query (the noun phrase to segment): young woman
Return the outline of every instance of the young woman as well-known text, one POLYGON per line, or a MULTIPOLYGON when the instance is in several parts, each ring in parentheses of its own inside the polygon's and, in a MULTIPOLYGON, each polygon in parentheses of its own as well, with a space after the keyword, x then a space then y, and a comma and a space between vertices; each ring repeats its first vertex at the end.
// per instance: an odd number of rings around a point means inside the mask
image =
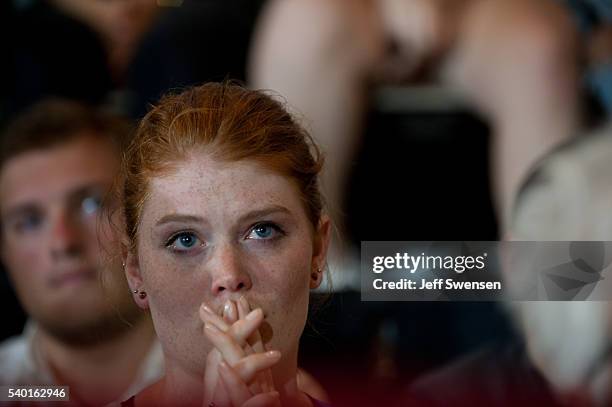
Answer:
POLYGON ((306 321, 310 291, 321 283, 330 234, 330 221, 323 212, 318 179, 323 160, 308 135, 294 121, 281 105, 263 93, 232 85, 211 83, 165 97, 145 116, 124 155, 122 175, 122 210, 125 220, 125 272, 136 302, 142 309, 149 309, 164 352, 165 374, 162 380, 124 403, 130 405, 202 405, 206 406, 321 405, 299 390, 296 377, 299 339, 306 321))

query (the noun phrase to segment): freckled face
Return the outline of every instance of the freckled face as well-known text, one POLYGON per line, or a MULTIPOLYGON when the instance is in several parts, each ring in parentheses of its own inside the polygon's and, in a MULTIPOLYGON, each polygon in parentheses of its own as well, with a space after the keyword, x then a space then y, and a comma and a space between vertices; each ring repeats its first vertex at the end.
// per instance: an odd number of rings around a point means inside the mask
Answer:
POLYGON ((226 300, 245 295, 252 307, 261 307, 273 332, 267 348, 280 350, 286 358, 296 357, 299 339, 306 320, 313 255, 313 228, 308 219, 297 188, 290 179, 276 174, 251 161, 227 163, 215 161, 205 154, 194 155, 171 174, 151 180, 147 201, 143 208, 138 235, 137 256, 142 289, 146 290, 153 320, 167 358, 194 374, 203 374, 205 358, 211 346, 205 338, 198 310, 203 301, 219 311, 226 300))

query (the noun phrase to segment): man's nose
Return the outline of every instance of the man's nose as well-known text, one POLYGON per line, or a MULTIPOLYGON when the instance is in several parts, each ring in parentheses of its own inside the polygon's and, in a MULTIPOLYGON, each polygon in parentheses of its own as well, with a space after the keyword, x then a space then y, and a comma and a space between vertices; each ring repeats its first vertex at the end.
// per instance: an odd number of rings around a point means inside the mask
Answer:
POLYGON ((54 258, 68 257, 76 255, 80 253, 81 249, 86 242, 82 240, 88 238, 82 234, 81 226, 65 211, 63 211, 55 215, 51 226, 51 240, 50 245, 51 249, 51 253, 54 258))
POLYGON ((233 247, 231 244, 223 244, 215 248, 214 259, 210 264, 212 278, 211 289, 213 296, 218 296, 225 292, 229 294, 235 292, 246 291, 252 288, 252 282, 246 268, 243 264, 238 248, 233 247))

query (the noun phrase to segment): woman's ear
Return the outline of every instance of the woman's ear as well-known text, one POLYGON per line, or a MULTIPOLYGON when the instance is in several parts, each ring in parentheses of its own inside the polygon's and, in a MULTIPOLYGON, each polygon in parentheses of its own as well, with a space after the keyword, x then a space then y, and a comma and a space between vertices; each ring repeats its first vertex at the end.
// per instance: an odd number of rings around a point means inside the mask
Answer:
POLYGON ((328 249, 329 247, 331 235, 331 221, 328 215, 322 215, 314 235, 313 244, 313 256, 311 264, 310 288, 313 289, 318 288, 322 282, 323 272, 326 262, 328 249))
POLYGON ((138 256, 129 249, 124 251, 123 262, 124 272, 134 300, 139 307, 143 309, 148 309, 149 305, 147 295, 142 277, 138 259, 138 256))

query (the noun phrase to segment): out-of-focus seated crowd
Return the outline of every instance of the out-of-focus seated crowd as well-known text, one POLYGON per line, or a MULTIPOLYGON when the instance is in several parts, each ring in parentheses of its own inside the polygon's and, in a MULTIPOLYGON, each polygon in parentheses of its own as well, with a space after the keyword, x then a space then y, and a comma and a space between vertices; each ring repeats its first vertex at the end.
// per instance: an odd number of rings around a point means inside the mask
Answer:
POLYGON ((6 312, 0 335, 0 385, 68 385, 73 404, 256 406, 262 405, 603 406, 612 404, 612 305, 608 302, 360 302, 359 242, 371 240, 429 240, 612 241, 612 130, 607 123, 612 109, 612 2, 605 0, 255 0, 11 0, 3 3, 0 17, 4 55, 0 109, 0 237, 2 305, 6 312), (163 265, 190 270, 198 263, 207 277, 168 278, 160 270, 163 265), (151 219, 164 213, 158 224, 182 224, 180 233, 156 232, 151 219), (156 233, 166 238, 155 247, 156 233))

